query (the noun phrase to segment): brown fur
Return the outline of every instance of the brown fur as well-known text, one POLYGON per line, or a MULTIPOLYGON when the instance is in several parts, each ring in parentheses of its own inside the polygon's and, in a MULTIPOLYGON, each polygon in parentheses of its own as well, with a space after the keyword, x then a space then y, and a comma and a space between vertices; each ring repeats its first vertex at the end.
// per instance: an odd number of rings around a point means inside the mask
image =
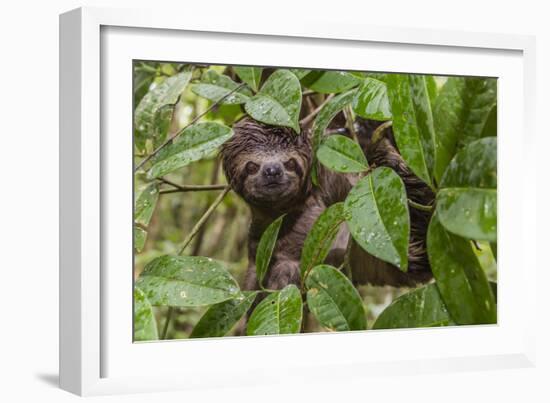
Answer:
MULTIPOLYGON (((311 142, 305 130, 299 136, 291 129, 266 125, 245 117, 234 125, 234 135, 222 148, 222 157, 225 174, 232 187, 250 206, 252 213, 252 220, 249 231, 249 262, 244 289, 259 289, 256 277, 255 259, 258 243, 264 231, 271 222, 282 214, 286 214, 281 227, 264 286, 270 289, 280 289, 289 284, 300 285, 299 261, 304 241, 314 222, 325 208, 334 203, 344 200, 358 176, 335 173, 318 164, 319 187, 312 187, 310 177, 312 158, 311 142), (262 169, 269 164, 283 164, 291 159, 296 160, 296 169, 284 169, 279 178, 281 183, 272 184, 262 169), (252 162, 259 166, 258 171, 253 174, 247 173, 247 163, 252 162)), ((370 283, 377 285, 409 286, 428 280, 431 274, 425 252, 425 235, 429 214, 411 209, 411 241, 409 251, 409 273, 404 273, 396 268, 369 255, 353 241, 351 247, 350 260, 354 283, 370 283)), ((406 185, 408 197, 417 202, 428 205, 434 194, 425 197, 427 188, 409 171, 390 139, 384 139, 375 145, 369 144, 372 131, 367 122, 359 122, 362 145, 370 162, 376 165, 390 166, 402 177, 406 185)), ((326 261, 336 266, 342 263, 349 235, 344 224, 326 261)))

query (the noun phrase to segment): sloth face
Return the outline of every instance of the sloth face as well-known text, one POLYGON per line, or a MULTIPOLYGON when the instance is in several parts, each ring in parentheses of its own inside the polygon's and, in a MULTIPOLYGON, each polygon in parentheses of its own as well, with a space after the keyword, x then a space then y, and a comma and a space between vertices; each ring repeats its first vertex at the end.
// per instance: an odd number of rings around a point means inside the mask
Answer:
POLYGON ((248 203, 257 207, 274 209, 279 211, 289 209, 298 201, 303 199, 309 191, 309 172, 311 161, 311 147, 306 134, 297 135, 290 129, 265 125, 250 119, 244 119, 234 125, 234 136, 222 147, 223 166, 228 181, 236 192, 248 203))

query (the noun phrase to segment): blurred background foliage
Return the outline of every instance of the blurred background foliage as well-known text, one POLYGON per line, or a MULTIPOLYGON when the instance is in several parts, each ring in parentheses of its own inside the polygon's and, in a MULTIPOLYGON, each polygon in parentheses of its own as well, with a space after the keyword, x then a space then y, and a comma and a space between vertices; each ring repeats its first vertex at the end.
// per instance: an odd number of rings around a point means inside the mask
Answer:
MULTIPOLYGON (((185 237, 219 194, 220 190, 179 192, 169 186, 161 187, 160 195, 147 228, 147 237, 142 250, 135 250, 134 277, 138 277, 146 263, 161 255, 176 255, 185 237)), ((186 250, 187 255, 206 256, 225 262, 231 275, 242 285, 248 261, 247 250, 247 236, 250 219, 250 213, 247 206, 234 192, 230 192, 214 212, 186 250)), ((227 184, 218 156, 214 154, 168 174, 162 178, 181 185, 200 185, 227 184)), ((184 69, 184 64, 144 61, 134 61, 134 109, 146 93, 184 69)), ((167 133, 176 133, 197 117, 209 109, 213 102, 196 95, 188 84, 176 105, 167 133)), ((368 328, 372 327, 380 313, 397 297, 411 291, 407 288, 377 287, 367 285, 358 287, 367 315, 368 328)), ((208 308, 174 308, 174 312, 166 334, 167 339, 188 338, 195 325, 208 308)), ((201 121, 214 121, 230 126, 244 114, 242 105, 223 104, 215 107, 203 117, 201 121)), ((134 132, 134 161, 136 165, 151 152, 166 138, 148 139, 135 127, 134 132)), ((488 242, 477 242, 475 252, 490 281, 496 281, 497 273, 495 261, 488 242)), ((234 70, 227 66, 195 65, 190 83, 196 82, 208 69, 235 79, 234 70)), ((138 172, 134 179, 134 190, 135 198, 149 183, 143 173, 138 172)), ((152 307, 160 332, 165 322, 168 307, 152 307)), ((307 332, 324 331, 315 320, 307 320, 307 332)), ((446 82, 446 77, 436 76, 435 81, 439 89, 446 82)), ((300 75, 300 69, 293 69, 296 75, 300 75)), ((235 327, 228 335, 234 335, 235 327)))

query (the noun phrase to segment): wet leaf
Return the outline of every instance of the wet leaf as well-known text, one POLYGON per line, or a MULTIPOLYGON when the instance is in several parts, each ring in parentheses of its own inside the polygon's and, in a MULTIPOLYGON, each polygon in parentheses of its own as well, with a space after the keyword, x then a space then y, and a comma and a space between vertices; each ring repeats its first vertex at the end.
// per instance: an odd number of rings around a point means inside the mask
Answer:
POLYGON ((256 92, 257 92, 260 84, 261 78, 262 73, 263 69, 258 67, 236 67, 236 66, 232 68, 238 76, 239 76, 241 80, 247 84, 256 92))
POLYGON ((247 326, 247 335, 264 335, 283 334, 300 333, 302 317, 302 301, 300 292, 296 286, 291 284, 287 286, 283 289, 269 294, 254 310, 249 319, 247 326))
POLYGON ((460 151, 452 160, 444 173, 437 196, 437 211, 441 222, 448 231, 466 238, 496 242, 497 238, 497 137, 488 137, 473 142, 460 151))
POLYGON ((240 297, 241 293, 236 282, 221 263, 207 257, 187 256, 171 256, 167 255, 155 259, 146 265, 135 285, 142 289, 153 306, 161 306, 190 307, 210 305, 222 302, 226 300, 240 297))
POLYGON ((135 109, 134 118, 136 128, 148 137, 153 136, 153 129, 155 117, 158 110, 165 105, 175 104, 181 94, 188 84, 192 74, 192 69, 188 67, 180 73, 168 78, 145 94, 135 109))
POLYGON ((151 218, 155 207, 158 200, 159 192, 158 184, 155 182, 145 187, 136 199, 134 213, 134 221, 145 226, 149 224, 151 218))
POLYGON ((190 163, 201 159, 213 152, 222 144, 232 136, 233 132, 231 128, 215 122, 201 122, 188 127, 184 131, 175 142, 167 146, 160 152, 148 174, 148 178, 157 178, 187 165, 190 163))
POLYGON ((434 159, 434 147, 435 138, 432 114, 424 76, 419 75, 395 74, 389 74, 386 81, 387 89, 393 117, 393 132, 400 153, 410 169, 422 180, 432 187, 431 175, 433 171, 434 159))
POLYGON ((487 136, 496 136, 496 119, 497 85, 496 79, 490 79, 459 77, 450 77, 443 86, 436 100, 434 108, 434 124, 436 136, 436 147, 434 173, 436 180, 440 181, 447 166, 457 151, 472 141, 487 136))
POLYGON ((226 335, 244 315, 251 306, 259 292, 244 291, 242 296, 235 299, 231 299, 211 306, 196 325, 191 333, 190 338, 221 337, 226 335))
MULTIPOLYGON (((348 105, 350 105, 354 98, 357 90, 354 89, 336 96, 327 102, 319 112, 312 125, 313 152, 315 156, 320 144, 324 138, 326 129, 335 116, 340 112, 348 105)), ((314 184, 317 184, 316 170, 312 174, 312 180, 314 184)), ((316 157, 313 162, 313 166, 315 169, 316 161, 316 157)))
MULTIPOLYGON (((436 81, 433 75, 425 75, 426 86, 429 99, 431 108, 432 108, 432 112, 435 106, 435 102, 438 94, 438 90, 436 81)), ((434 119, 435 121, 435 116, 434 119)))
POLYGON ((144 229, 134 225, 134 226, 133 236, 134 248, 138 253, 142 251, 146 241, 147 233, 144 229))
POLYGON ((303 246, 301 254, 300 268, 302 278, 310 270, 314 267, 324 262, 338 233, 341 225, 345 220, 344 207, 344 203, 336 203, 323 211, 317 219, 311 229, 308 233, 303 246))
POLYGON ((293 129, 298 133, 300 132, 299 122, 298 122, 302 99, 300 83, 295 75, 287 70, 281 69, 273 73, 266 81, 259 92, 245 104, 245 109, 250 116, 257 120, 267 124, 289 127, 293 129))
POLYGON ((348 226, 355 241, 367 252, 380 259, 396 266, 403 271, 407 271, 408 261, 409 231, 410 226, 406 192, 402 180, 392 169, 385 167, 379 167, 360 180, 350 191, 345 201, 345 209, 348 226))
POLYGON ((391 120, 392 116, 388 98, 386 84, 379 80, 370 77, 366 77, 358 90, 356 98, 354 99, 353 106, 354 112, 363 118, 381 121, 391 120))
POLYGON ((275 247, 279 231, 284 218, 284 214, 270 224, 263 233, 258 244, 255 261, 256 265, 256 271, 258 282, 259 284, 263 284, 263 279, 268 270, 272 254, 275 247))
POLYGON ((306 279, 307 297, 307 303, 309 308, 321 325, 331 330, 336 331, 365 330, 367 326, 364 307, 360 295, 348 278, 334 267, 327 265, 320 265, 313 268, 306 279))
POLYGON ((134 298, 133 302, 134 308, 134 341, 158 340, 158 333, 156 321, 153 313, 152 306, 141 289, 134 287, 134 298))
POLYGON ((316 154, 317 158, 323 165, 332 170, 337 172, 348 173, 363 172, 369 169, 368 162, 361 148, 358 143, 347 137, 340 135, 331 135, 324 140, 319 147, 316 154))
POLYGON ((429 226, 427 241, 429 261, 439 290, 444 302, 454 321, 459 324, 487 324, 496 323, 496 309, 495 300, 489 283, 471 247, 470 242, 447 231, 441 224, 436 213, 432 218, 429 226))
POLYGON ((191 85, 191 90, 196 94, 202 97, 210 100, 214 102, 219 102, 219 100, 226 96, 228 97, 221 101, 221 104, 241 104, 247 102, 252 95, 249 89, 245 87, 242 88, 228 96, 227 96, 231 91, 235 90, 239 85, 226 75, 222 75, 213 70, 208 70, 203 76, 200 83, 191 85))
POLYGON ((300 80, 304 77, 311 72, 311 70, 305 69, 290 69, 291 72, 296 75, 296 77, 300 80))
POLYGON ((454 324, 441 297, 438 288, 434 283, 429 285, 416 289, 395 299, 380 315, 373 326, 373 329, 386 329, 409 328, 448 326, 454 324))
POLYGON ((360 84, 362 80, 350 73, 342 71, 312 71, 301 79, 302 84, 306 87, 314 91, 325 94, 338 93, 345 91, 360 84))

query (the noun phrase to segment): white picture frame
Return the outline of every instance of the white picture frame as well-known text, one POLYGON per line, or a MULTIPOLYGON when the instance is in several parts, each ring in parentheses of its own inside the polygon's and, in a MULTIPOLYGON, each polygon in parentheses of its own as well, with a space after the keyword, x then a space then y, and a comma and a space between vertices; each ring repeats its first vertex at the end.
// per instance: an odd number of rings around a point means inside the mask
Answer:
POLYGON ((527 237, 536 227, 534 201, 530 189, 535 189, 536 176, 521 177, 510 161, 528 163, 529 150, 534 139, 533 122, 535 80, 534 39, 527 36, 379 27, 302 19, 301 24, 287 25, 268 20, 208 18, 183 19, 170 11, 81 8, 60 16, 60 386, 79 395, 128 393, 257 384, 365 377, 382 373, 390 374, 528 367, 534 364, 534 319, 525 312, 534 312, 536 284, 527 280, 536 277, 535 244, 527 237), (498 109, 499 129, 499 290, 498 325, 328 334, 147 343, 133 344, 131 334, 131 238, 132 229, 131 142, 131 59, 171 60, 176 61, 415 72, 448 75, 479 75, 499 77, 498 109), (155 371, 137 367, 138 361, 155 371))

